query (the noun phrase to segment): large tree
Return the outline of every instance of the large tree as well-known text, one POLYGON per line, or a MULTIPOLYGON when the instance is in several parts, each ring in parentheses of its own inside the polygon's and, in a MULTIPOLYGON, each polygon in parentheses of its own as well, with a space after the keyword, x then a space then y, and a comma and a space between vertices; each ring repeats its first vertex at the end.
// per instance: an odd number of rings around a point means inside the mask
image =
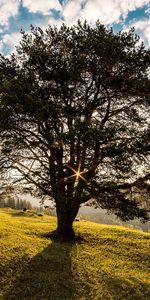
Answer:
POLYGON ((0 105, 1 171, 11 170, 11 174, 19 175, 19 180, 37 189, 40 195, 46 195, 55 201, 58 220, 57 235, 70 236, 74 235, 72 224, 78 212, 80 205, 93 198, 100 207, 110 210, 125 221, 136 217, 146 221, 148 217, 145 208, 140 206, 131 196, 130 190, 135 187, 149 190, 149 182, 150 176, 148 172, 150 148, 149 143, 149 109, 150 91, 148 69, 150 65, 150 53, 139 40, 132 29, 127 33, 120 33, 114 34, 112 30, 106 28, 98 22, 93 27, 79 21, 76 26, 68 27, 64 25, 59 29, 49 26, 45 32, 39 28, 31 28, 31 35, 23 32, 20 45, 17 49, 17 53, 8 58, 1 56, 0 65, 0 77, 1 81, 0 90, 0 105))

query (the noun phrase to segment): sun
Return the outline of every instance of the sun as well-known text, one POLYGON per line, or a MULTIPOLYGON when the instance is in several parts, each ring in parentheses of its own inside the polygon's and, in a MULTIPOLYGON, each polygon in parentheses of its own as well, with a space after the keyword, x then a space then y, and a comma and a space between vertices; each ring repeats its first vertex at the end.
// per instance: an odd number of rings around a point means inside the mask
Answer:
POLYGON ((86 172, 84 171, 80 172, 81 167, 80 163, 77 170, 76 170, 72 167, 69 165, 67 166, 75 173, 67 178, 69 178, 76 177, 76 181, 78 182, 80 178, 86 182, 86 179, 81 175, 86 172))

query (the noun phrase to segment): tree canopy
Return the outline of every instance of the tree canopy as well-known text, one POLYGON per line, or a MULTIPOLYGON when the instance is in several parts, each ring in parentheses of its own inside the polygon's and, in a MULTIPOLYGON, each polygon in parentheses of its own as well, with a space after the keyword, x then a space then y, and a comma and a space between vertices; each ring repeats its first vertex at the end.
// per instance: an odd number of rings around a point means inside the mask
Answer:
POLYGON ((68 27, 63 24, 60 29, 50 26, 44 31, 40 28, 31 27, 31 34, 22 33, 22 39, 16 53, 7 58, 0 56, 0 77, 1 81, 0 90, 0 112, 1 116, 0 125, 1 154, 0 167, 2 172, 8 171, 20 173, 19 178, 25 184, 27 183, 38 190, 39 194, 48 196, 55 201, 58 218, 58 233, 72 233, 72 223, 78 211, 80 205, 91 199, 95 199, 97 205, 114 213, 124 220, 132 219, 136 217, 147 221, 148 215, 145 208, 139 205, 137 201, 130 196, 131 189, 135 187, 149 191, 150 186, 149 161, 150 150, 149 139, 150 130, 149 125, 150 116, 149 112, 150 90, 149 74, 150 62, 150 50, 146 49, 143 43, 139 43, 139 38, 135 34, 133 28, 128 32, 114 34, 113 29, 108 29, 98 22, 92 27, 86 21, 82 24, 79 20, 76 26, 68 27))

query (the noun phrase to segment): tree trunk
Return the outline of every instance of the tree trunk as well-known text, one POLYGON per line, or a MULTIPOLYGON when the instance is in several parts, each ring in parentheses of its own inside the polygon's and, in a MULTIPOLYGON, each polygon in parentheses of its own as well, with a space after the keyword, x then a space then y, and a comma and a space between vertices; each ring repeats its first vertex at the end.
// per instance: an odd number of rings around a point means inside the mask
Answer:
POLYGON ((56 234, 60 237, 64 239, 73 239, 75 238, 75 234, 73 228, 73 221, 74 221, 79 209, 79 205, 77 204, 72 206, 69 204, 65 205, 60 205, 56 204, 57 222, 57 227, 56 234))

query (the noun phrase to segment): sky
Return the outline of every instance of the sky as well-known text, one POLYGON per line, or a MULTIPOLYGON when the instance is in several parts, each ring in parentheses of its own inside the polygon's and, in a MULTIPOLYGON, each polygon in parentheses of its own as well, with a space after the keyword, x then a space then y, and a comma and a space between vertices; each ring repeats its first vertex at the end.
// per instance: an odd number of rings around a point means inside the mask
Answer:
POLYGON ((63 21, 66 25, 70 26, 76 23, 78 19, 83 20, 87 20, 92 26, 98 20, 107 27, 113 27, 114 32, 126 30, 129 30, 129 28, 134 27, 136 32, 145 43, 146 47, 150 47, 150 1, 144 0, 0 0, 0 52, 6 56, 15 51, 15 46, 18 45, 21 38, 20 30, 30 32, 30 25, 41 27, 44 31, 49 25, 56 25, 59 27, 63 21))

